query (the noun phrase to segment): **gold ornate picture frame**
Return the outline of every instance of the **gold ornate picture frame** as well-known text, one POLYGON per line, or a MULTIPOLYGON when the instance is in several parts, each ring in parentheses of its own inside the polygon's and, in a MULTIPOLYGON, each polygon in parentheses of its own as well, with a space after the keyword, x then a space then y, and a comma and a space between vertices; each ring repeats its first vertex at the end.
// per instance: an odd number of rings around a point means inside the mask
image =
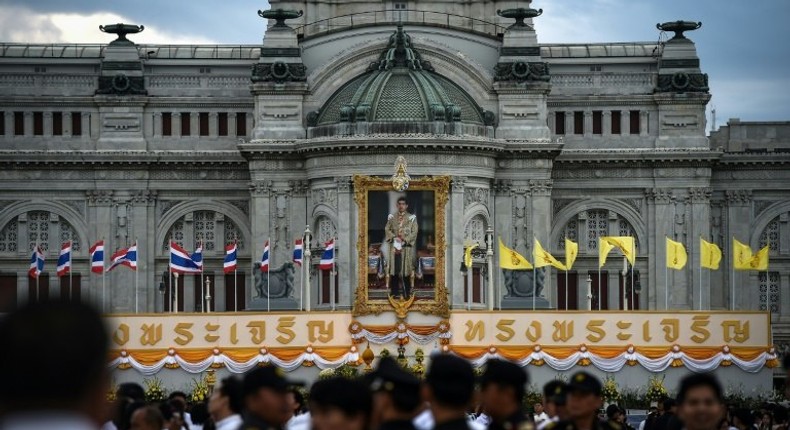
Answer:
MULTIPOLYGON (((372 195, 380 199, 380 194, 399 193, 394 187, 392 179, 359 175, 355 175, 353 179, 355 199, 358 211, 358 238, 357 243, 358 265, 358 283, 352 312, 354 316, 373 314, 398 310, 400 315, 405 311, 415 311, 449 318, 449 299, 445 276, 446 226, 446 207, 449 196, 450 176, 435 176, 409 179, 407 190, 400 191, 400 194, 421 196, 424 201, 429 193, 433 193, 433 228, 429 235, 424 235, 420 240, 420 245, 416 251, 419 281, 417 288, 411 289, 415 296, 403 298, 399 300, 389 295, 388 283, 382 292, 381 269, 384 268, 381 238, 369 238, 371 209, 370 203, 372 195), (428 295, 429 286, 426 291, 426 285, 432 286, 432 297, 428 295), (428 271, 433 277, 429 280, 428 271)), ((377 206, 375 210, 380 212, 382 208, 377 206)))

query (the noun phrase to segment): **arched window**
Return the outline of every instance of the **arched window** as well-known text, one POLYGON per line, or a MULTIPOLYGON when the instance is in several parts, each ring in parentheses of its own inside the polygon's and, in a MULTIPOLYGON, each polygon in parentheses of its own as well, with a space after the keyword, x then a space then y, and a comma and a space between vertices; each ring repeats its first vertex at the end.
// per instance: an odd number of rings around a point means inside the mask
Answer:
POLYGON ((761 249, 766 246, 769 246, 769 255, 777 255, 779 251, 780 233, 780 228, 779 217, 775 217, 766 227, 760 235, 759 244, 759 248, 761 249))
POLYGON ((481 215, 476 215, 468 222, 466 227, 464 231, 464 240, 470 242, 479 244, 484 247, 485 241, 485 232, 487 227, 485 218, 481 215))
POLYGON ((596 253, 599 246, 599 238, 605 236, 633 236, 638 250, 639 244, 634 227, 622 216, 612 211, 604 209, 590 209, 592 210, 582 211, 568 221, 557 240, 558 249, 565 250, 565 237, 580 244, 580 252, 596 253))
POLYGON ((204 251, 223 251, 225 244, 236 242, 239 250, 243 250, 245 245, 240 228, 228 217, 214 211, 196 211, 185 215, 175 221, 168 231, 162 245, 162 251, 167 252, 169 248, 169 243, 171 239, 180 246, 184 248, 186 238, 192 235, 191 246, 195 246, 198 242, 202 243, 204 251), (222 243, 217 239, 222 236, 222 243))
POLYGON ((316 223, 316 229, 317 233, 316 237, 319 242, 319 245, 323 246, 323 244, 329 241, 336 236, 336 228, 334 224, 330 218, 322 215, 317 218, 316 223))
POLYGON ((68 221, 49 211, 30 211, 13 218, 0 229, 0 253, 17 253, 20 249, 20 238, 22 238, 21 245, 26 250, 31 250, 38 244, 45 252, 53 248, 59 249, 61 243, 72 240, 72 250, 78 253, 81 249, 81 241, 74 228, 68 221))

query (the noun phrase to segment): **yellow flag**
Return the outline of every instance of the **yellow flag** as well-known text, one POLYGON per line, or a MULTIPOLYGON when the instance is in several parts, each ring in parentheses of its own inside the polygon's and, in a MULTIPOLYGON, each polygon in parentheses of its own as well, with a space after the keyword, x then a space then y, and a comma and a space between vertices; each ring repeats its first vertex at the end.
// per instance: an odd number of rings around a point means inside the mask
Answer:
POLYGON ((701 238, 700 239, 701 267, 713 270, 718 270, 720 262, 722 258, 722 253, 720 249, 716 244, 708 242, 701 238))
POLYGON ((630 263, 633 266, 635 263, 636 252, 635 245, 635 241, 633 237, 627 236, 611 236, 607 237, 602 237, 602 240, 606 241, 612 245, 618 248, 630 263))
POLYGON ((667 237, 666 240, 666 264, 669 269, 681 270, 687 264, 687 253, 682 243, 674 241, 667 237))
POLYGON ((616 246, 605 240, 605 238, 599 238, 599 268, 602 268, 605 264, 609 252, 616 246))
POLYGON ((526 270, 533 269, 533 266, 524 257, 514 250, 506 247, 499 237, 499 253, 500 269, 518 270, 526 270))
POLYGON ((768 270, 769 256, 769 246, 766 246, 763 248, 755 254, 754 254, 750 263, 751 267, 751 270, 764 271, 768 270))
POLYGON ((565 239, 565 270, 571 270, 572 267, 577 257, 578 253, 578 244, 566 238, 565 239))
POLYGON ((467 247, 464 254, 464 263, 467 268, 471 268, 472 264, 472 251, 473 249, 478 247, 480 245, 476 244, 474 244, 467 247))
POLYGON ((535 237, 534 241, 533 256, 534 267, 540 267, 551 266, 556 268, 560 270, 566 270, 564 265, 558 261, 558 260, 542 247, 538 240, 535 237))
POLYGON ((733 238, 733 264, 735 270, 752 270, 752 264, 753 255, 750 247, 744 244, 733 238))

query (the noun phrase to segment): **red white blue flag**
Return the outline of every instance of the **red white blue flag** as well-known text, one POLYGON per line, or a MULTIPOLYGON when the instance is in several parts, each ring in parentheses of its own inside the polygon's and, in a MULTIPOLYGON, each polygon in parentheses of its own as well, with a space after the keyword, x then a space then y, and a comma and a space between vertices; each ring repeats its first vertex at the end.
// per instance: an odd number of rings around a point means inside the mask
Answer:
POLYGON ((295 240, 295 243, 293 253, 293 262, 301 267, 303 263, 303 239, 300 238, 295 240))
POLYGON ((202 271, 202 267, 195 262, 186 250, 185 250, 176 243, 171 241, 170 244, 170 260, 169 264, 170 272, 175 273, 199 273, 202 271))
POLYGON ((224 273, 228 274, 234 272, 237 268, 237 244, 234 242, 233 244, 227 245, 225 247, 224 269, 224 273))
POLYGON ((36 246, 32 253, 31 257, 29 273, 30 277, 37 278, 42 273, 44 268, 45 258, 43 251, 40 246, 36 246))
POLYGON ((198 243, 198 245, 195 251, 191 256, 191 260, 199 267, 201 272, 202 272, 203 268, 203 254, 202 243, 198 243))
POLYGON ((100 241, 97 241, 89 250, 91 258, 91 272, 101 274, 104 272, 104 240, 100 241))
POLYGON ((107 269, 107 273, 111 271, 115 268, 122 265, 128 267, 133 270, 137 271, 137 246, 136 241, 131 247, 127 248, 120 249, 113 254, 111 258, 111 266, 107 269))
POLYGON ((324 251, 323 251, 319 266, 319 270, 332 270, 334 266, 335 252, 335 244, 334 239, 326 242, 324 251))
POLYGON ((261 260, 260 268, 261 272, 267 272, 269 271, 270 259, 270 251, 269 242, 268 240, 265 242, 263 254, 261 260))
POLYGON ((57 276, 64 276, 69 273, 72 265, 71 260, 72 244, 71 240, 63 243, 61 248, 57 262, 57 276))

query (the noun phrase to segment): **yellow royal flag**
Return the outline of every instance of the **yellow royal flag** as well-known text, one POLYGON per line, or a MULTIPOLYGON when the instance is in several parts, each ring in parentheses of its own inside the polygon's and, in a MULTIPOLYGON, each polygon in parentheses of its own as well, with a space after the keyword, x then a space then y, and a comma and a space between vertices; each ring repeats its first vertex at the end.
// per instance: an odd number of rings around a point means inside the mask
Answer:
POLYGON ((565 270, 571 270, 572 267, 577 257, 578 253, 578 244, 566 238, 565 239, 565 270))
POLYGON ((615 246, 609 242, 603 239, 606 238, 599 238, 599 268, 602 268, 605 264, 608 255, 615 246))
POLYGON ((610 236, 608 237, 602 237, 602 241, 603 240, 618 248, 621 252, 626 258, 632 266, 635 264, 636 251, 635 244, 635 238, 628 236, 610 236))
POLYGON ((701 238, 700 239, 701 267, 713 270, 718 270, 720 262, 722 259, 722 253, 720 249, 716 244, 708 242, 701 238))
POLYGON ((478 247, 480 245, 476 244, 474 244, 467 247, 464 254, 464 263, 467 268, 471 268, 472 264, 472 250, 478 247))
POLYGON ((666 240, 666 264, 669 269, 681 270, 686 265, 688 257, 685 248, 682 243, 674 241, 667 237, 666 240))
POLYGON ((506 247, 499 237, 499 260, 501 269, 518 270, 526 270, 533 269, 533 266, 524 257, 514 250, 506 247))
POLYGON ((551 266, 556 268, 560 270, 566 270, 565 266, 547 251, 543 248, 537 239, 535 237, 534 241, 533 256, 534 267, 540 267, 551 266))
POLYGON ((735 270, 752 270, 752 261, 753 255, 750 247, 744 244, 733 238, 733 264, 735 270))
POLYGON ((750 263, 751 267, 751 270, 764 271, 768 270, 769 256, 769 246, 764 246, 761 250, 754 254, 750 263))

